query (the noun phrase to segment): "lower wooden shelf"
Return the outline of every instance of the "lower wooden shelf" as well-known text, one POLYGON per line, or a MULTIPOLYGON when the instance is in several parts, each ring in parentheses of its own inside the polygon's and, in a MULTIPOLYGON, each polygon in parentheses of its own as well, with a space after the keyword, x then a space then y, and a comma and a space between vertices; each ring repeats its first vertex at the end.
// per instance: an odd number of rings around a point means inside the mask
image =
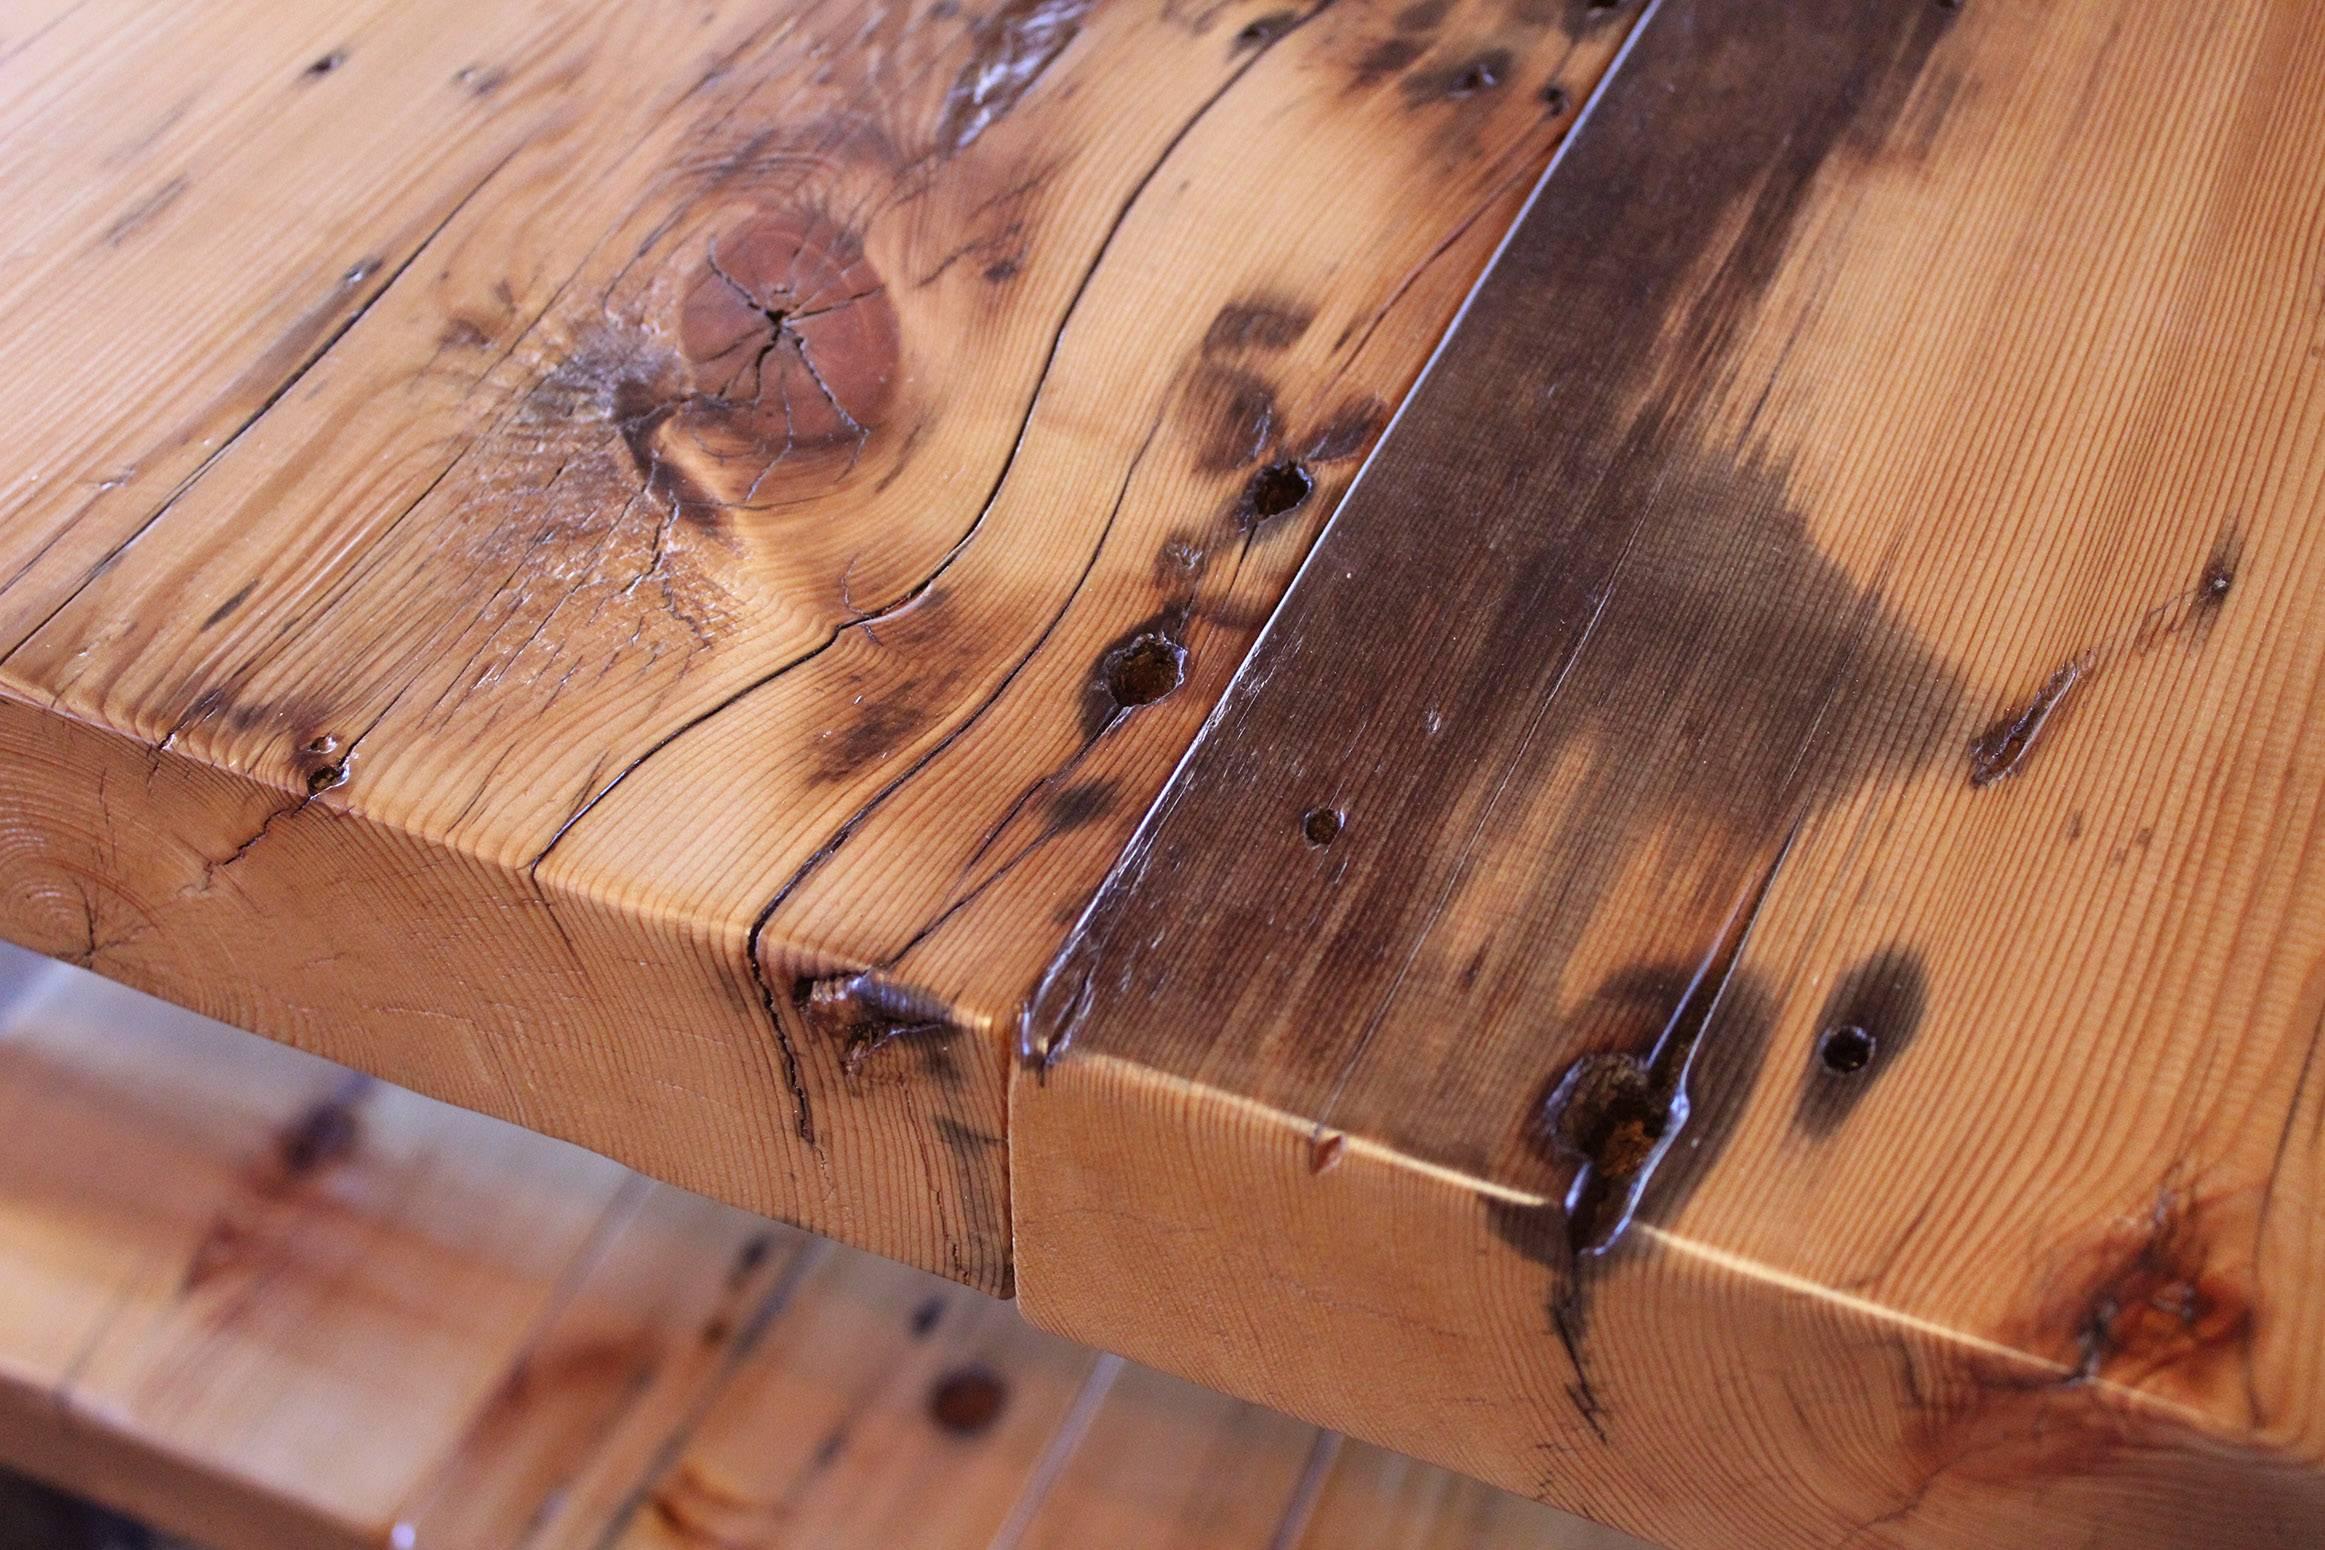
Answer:
POLYGON ((652 1181, 573 1147, 382 1084, 0 945, 0 1461, 219 1550, 625 1547, 1226 1547, 1387 1550, 1469 1546, 1610 1550, 1636 1541, 1492 1489, 1034 1331, 1004 1302, 652 1181))

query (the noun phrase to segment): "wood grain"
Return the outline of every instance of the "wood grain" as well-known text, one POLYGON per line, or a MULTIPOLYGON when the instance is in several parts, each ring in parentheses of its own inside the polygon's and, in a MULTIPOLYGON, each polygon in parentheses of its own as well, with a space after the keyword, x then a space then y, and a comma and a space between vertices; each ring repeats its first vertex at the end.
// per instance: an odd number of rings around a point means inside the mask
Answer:
POLYGON ((219 0, 168 9, 86 0, 0 62, 33 93, 1 112, 13 237, 0 285, 12 451, 0 456, 0 931, 240 1025, 990 1290, 1009 1285, 1002 1123, 1013 1015, 1226 681, 1373 439, 1637 15, 1634 5, 1337 2, 1093 8, 1075 0, 809 5, 381 0, 324 19, 290 0, 219 0), (187 82, 182 102, 135 89, 162 76, 187 82))
POLYGON ((1649 20, 1029 1011, 1013 1102, 1012 1163, 1025 1304, 1046 1325, 1681 1545, 2309 1544, 2325 1529, 2320 1094, 2319 692, 2325 187, 2306 174, 2325 152, 2325 23, 2301 5, 1667 3, 1649 20))
POLYGON ((514 1546, 575 1516, 599 1526, 612 1504, 581 1486, 605 1468, 643 1472, 690 1420, 809 1238, 631 1174, 600 1158, 427 1100, 170 1009, 8 949, 7 974, 33 982, 0 1031, 0 1249, 8 1268, 0 1384, 0 1459, 214 1546, 514 1546))
POLYGON ((0 947, 0 1395, 0 1458, 219 1550, 574 1550, 906 1545, 922 1550, 1143 1541, 1206 1550, 1409 1550, 1494 1523, 1501 1544, 1599 1550, 1585 1525, 1529 1502, 1334 1442, 1311 1426, 1105 1358, 1028 1327, 1006 1303, 653 1182, 571 1147, 405 1093, 20 952, 0 947))

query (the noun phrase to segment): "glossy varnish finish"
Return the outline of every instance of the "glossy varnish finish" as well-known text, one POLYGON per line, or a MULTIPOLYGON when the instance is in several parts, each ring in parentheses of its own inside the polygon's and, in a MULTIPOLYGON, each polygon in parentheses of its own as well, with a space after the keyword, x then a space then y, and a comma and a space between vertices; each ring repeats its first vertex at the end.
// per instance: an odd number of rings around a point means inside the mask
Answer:
POLYGON ((1636 5, 1338 4, 742 4, 383 0, 322 18, 299 0, 88 1, 0 57, 9 247, 0 283, 11 450, 0 456, 0 929, 14 939, 315 1051, 995 1291, 1010 1282, 1003 1148, 1006 1031, 1631 25, 1636 5))
POLYGON ((1665 3, 1641 32, 1026 1017, 1011 1140, 1023 1298, 1038 1321, 1576 1506, 1677 1545, 2305 1544, 2325 1531, 2318 1040, 2325 876, 2309 863, 2325 776, 2317 723, 2325 279, 2325 23, 2296 5, 1665 3))

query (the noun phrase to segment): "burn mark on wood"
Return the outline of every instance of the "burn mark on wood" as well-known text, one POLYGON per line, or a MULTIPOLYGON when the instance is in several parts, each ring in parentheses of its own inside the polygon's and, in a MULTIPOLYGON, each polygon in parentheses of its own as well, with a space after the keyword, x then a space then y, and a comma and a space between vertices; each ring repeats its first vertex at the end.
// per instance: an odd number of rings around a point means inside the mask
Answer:
POLYGON ((813 778, 824 783, 844 780, 893 756, 899 748, 930 726, 931 714, 915 698, 898 698, 873 700, 859 707, 854 719, 827 741, 817 760, 813 778))
POLYGON ((1065 832, 1087 826, 1111 813, 1117 805, 1118 795, 1113 782, 1100 778, 1078 782, 1061 790, 1049 801, 1049 819, 1053 832, 1065 832))
POLYGON ((2040 738, 2087 675, 2089 660, 2079 656, 2054 671, 2027 701, 2003 713, 1970 742, 1969 784, 1980 789, 2017 773, 2034 751, 2040 738))
POLYGON ((1310 463, 1328 464, 1355 457, 1367 449, 1388 421, 1389 407, 1377 397, 1366 396, 1348 401, 1309 443, 1303 457, 1310 463))
POLYGON ((1228 303, 1216 314, 1201 346, 1206 355, 1233 355, 1248 352, 1278 353, 1296 344, 1314 320, 1312 309, 1291 302, 1275 300, 1245 300, 1228 303))
POLYGON ((986 1432, 998 1421, 1006 1406, 1008 1395, 1006 1382, 989 1368, 975 1365, 955 1369, 939 1378, 930 1392, 928 1408, 931 1420, 944 1432, 959 1437, 973 1437, 986 1432))
POLYGON ((1820 1140, 1840 1128, 1878 1079, 1906 1053, 1926 1010, 1927 980, 1919 954, 1895 945, 1872 955, 1847 973, 1834 988, 1820 1013, 1799 1096, 1795 1122, 1805 1134, 1820 1140))
POLYGON ((1009 113, 1076 37, 1092 0, 1006 0, 973 30, 973 52, 946 93, 936 129, 937 146, 949 155, 966 149, 989 128, 1009 113))
POLYGON ((1224 472, 1244 467, 1264 455, 1274 438, 1278 420, 1277 402, 1270 384, 1252 372, 1208 362, 1196 371, 1189 384, 1189 413, 1197 428, 1198 465, 1209 472, 1224 472))

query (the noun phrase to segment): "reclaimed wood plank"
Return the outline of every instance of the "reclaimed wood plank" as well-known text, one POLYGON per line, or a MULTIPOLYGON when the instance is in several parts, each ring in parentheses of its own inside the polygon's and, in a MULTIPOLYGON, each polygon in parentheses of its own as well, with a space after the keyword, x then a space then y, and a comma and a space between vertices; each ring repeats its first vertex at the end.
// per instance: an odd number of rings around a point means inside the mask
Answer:
POLYGON ((592 1503, 570 1483, 607 1458, 656 1457, 691 1416, 806 1237, 644 1179, 588 1153, 363 1078, 8 949, 0 971, 35 979, 0 1027, 0 1285, 0 1459, 212 1545, 388 1546, 423 1543, 506 1547, 592 1503))
POLYGON ((900 1545, 926 1550, 1149 1541, 1230 1550, 1290 1544, 1291 1514, 1324 1503, 1303 1545, 1405 1550, 1492 1520, 1524 1535, 1493 1543, 1594 1547, 1583 1526, 1534 1504, 1358 1452, 1359 1474, 1292 1491, 1306 1457, 1331 1458, 1313 1427, 1098 1356, 1024 1324, 1007 1303, 648 1180, 572 1147, 396 1090, 30 955, 0 947, 0 1466, 29 1471, 217 1550, 473 1550, 900 1545))
POLYGON ((2307 1544, 2325 1532, 2325 1234, 2319 1234, 2322 831, 2325 448, 2325 14, 2302 4, 1666 4, 1647 23, 1032 1007, 1013 1095, 1013 1184, 1026 1310, 1045 1325, 1682 1545, 2307 1544))
POLYGON ((7 139, 27 190, 71 187, 73 210, 31 219, 0 285, 13 451, 0 457, 0 932, 229 1021, 995 1292, 1009 1286, 1003 1134, 1007 1029, 1071 920, 1164 780, 1522 198, 1637 17, 1630 3, 1089 6, 1078 0, 822 4, 396 3, 325 22, 290 0, 218 0, 169 10, 91 0, 5 67, 51 84, 7 139), (166 58, 200 90, 140 141, 109 110, 166 58), (185 321, 157 331, 150 298, 165 293, 185 321))

